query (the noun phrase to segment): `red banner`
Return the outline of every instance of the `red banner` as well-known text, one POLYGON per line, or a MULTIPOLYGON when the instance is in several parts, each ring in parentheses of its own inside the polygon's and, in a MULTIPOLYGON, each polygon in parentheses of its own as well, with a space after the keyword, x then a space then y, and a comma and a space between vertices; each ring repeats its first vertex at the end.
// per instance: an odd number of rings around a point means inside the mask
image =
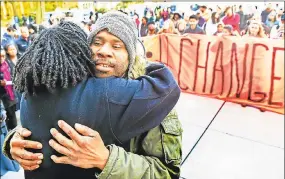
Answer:
POLYGON ((235 102, 245 105, 256 107, 264 111, 266 110, 284 114, 284 40, 278 40, 258 38, 222 37, 191 34, 187 36, 180 36, 168 34, 163 34, 158 36, 153 36, 142 38, 146 48, 146 53, 148 60, 163 62, 170 67, 177 80, 179 85, 184 92, 216 98, 228 101, 235 102))

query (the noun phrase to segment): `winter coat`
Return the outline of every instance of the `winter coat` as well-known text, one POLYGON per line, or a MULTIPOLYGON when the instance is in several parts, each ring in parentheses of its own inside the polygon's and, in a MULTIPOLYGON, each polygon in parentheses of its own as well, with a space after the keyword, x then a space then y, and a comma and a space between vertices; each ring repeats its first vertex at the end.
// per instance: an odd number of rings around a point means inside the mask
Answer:
MULTIPOLYGON (((112 179, 110 178, 119 179, 154 179, 158 178, 169 179, 178 179, 181 171, 182 153, 182 127, 175 110, 173 109, 161 123, 161 124, 152 129, 133 138, 123 144, 115 144, 107 145, 110 151, 110 155, 107 163, 103 171, 96 171, 94 174, 96 179, 112 179)), ((141 58, 136 58, 132 69, 130 69, 131 72, 128 78, 133 79, 145 74, 145 59, 141 58)), ((6 155, 11 157, 9 154, 9 142, 15 131, 14 129, 5 139, 5 144, 3 147, 3 151, 6 155)))

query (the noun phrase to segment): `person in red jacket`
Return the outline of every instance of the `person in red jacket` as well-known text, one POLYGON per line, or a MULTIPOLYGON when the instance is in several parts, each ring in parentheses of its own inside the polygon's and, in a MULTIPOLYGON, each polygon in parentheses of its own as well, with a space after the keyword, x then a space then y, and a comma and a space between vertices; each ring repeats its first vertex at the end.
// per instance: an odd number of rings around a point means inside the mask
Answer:
POLYGON ((240 17, 238 13, 233 13, 233 11, 232 7, 228 6, 228 8, 227 6, 225 10, 224 13, 225 11, 225 16, 222 21, 224 21, 222 22, 226 25, 231 25, 233 27, 233 31, 237 31, 238 33, 240 32, 239 25, 240 21, 240 17))

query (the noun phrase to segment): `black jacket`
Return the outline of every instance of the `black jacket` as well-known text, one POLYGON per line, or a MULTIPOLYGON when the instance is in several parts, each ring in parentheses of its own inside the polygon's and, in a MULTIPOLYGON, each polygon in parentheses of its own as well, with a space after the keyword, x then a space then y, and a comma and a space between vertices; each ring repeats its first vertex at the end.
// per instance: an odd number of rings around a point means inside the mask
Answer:
POLYGON ((159 65, 154 68, 147 70, 148 76, 141 77, 137 80, 128 80, 113 77, 107 78, 90 78, 71 88, 65 89, 58 89, 53 94, 49 93, 43 93, 32 96, 27 95, 26 99, 22 98, 20 113, 22 126, 32 131, 31 140, 40 141, 43 145, 42 153, 44 154, 44 159, 39 169, 30 172, 25 170, 25 179, 95 179, 95 169, 86 170, 68 165, 59 165, 52 162, 50 158, 52 154, 59 155, 49 146, 48 142, 51 138, 50 130, 53 126, 58 129, 57 120, 64 120, 73 127, 76 122, 87 126, 99 132, 103 140, 105 145, 117 143, 122 144, 128 141, 132 138, 141 134, 159 125, 162 121, 172 109, 178 100, 180 94, 180 90, 170 70, 163 65, 159 65))

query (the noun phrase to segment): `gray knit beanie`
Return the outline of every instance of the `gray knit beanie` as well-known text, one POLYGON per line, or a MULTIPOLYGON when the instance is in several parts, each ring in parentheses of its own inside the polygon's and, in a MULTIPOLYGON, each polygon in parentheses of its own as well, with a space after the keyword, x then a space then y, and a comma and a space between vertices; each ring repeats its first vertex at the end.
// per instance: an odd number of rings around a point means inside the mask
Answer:
POLYGON ((132 68, 136 55, 136 45, 138 41, 138 31, 134 21, 128 16, 125 14, 119 11, 109 11, 101 16, 96 22, 94 26, 94 30, 91 33, 88 38, 88 44, 91 45, 93 40, 96 35, 96 34, 105 29, 110 33, 114 35, 120 39, 125 45, 128 52, 129 58, 129 69, 132 68))

